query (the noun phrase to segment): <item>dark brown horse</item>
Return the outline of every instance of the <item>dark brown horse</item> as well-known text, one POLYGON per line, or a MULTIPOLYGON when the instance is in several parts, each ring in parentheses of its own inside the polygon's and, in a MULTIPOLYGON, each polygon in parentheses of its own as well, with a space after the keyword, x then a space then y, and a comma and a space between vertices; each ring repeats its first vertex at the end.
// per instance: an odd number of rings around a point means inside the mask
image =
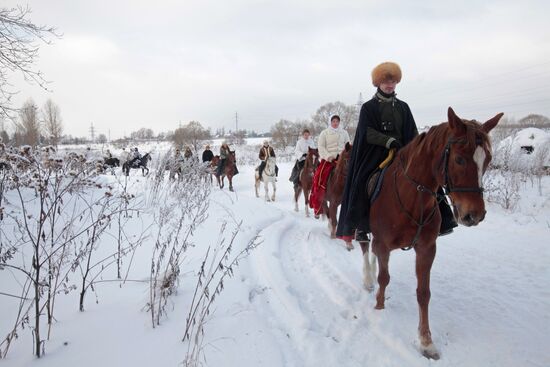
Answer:
MULTIPOLYGON (((437 194, 438 187, 443 187, 448 194, 459 222, 466 226, 475 226, 484 219, 486 213, 482 185, 482 177, 491 159, 491 147, 488 132, 495 127, 503 114, 499 114, 483 124, 473 121, 461 120, 450 107, 448 113, 448 122, 433 127, 426 133, 421 134, 400 151, 385 173, 384 182, 378 197, 371 206, 370 225, 373 236, 372 249, 378 260, 379 271, 378 276, 379 289, 376 298, 376 309, 383 309, 385 305, 385 291, 390 279, 388 266, 391 250, 413 247, 416 253, 417 299, 419 306, 419 336, 422 354, 428 358, 439 359, 439 354, 432 341, 428 317, 428 306, 430 298, 430 271, 436 252, 436 240, 440 229, 441 217, 438 207, 438 200, 445 200, 437 194)), ((366 274, 370 269, 368 248, 364 254, 366 274)), ((366 283, 369 277, 365 276, 366 283)))
MULTIPOLYGON (((336 238, 337 216, 337 210, 341 203, 348 170, 348 164, 351 153, 352 146, 348 141, 343 150, 339 155, 336 164, 327 181, 326 190, 323 202, 323 213, 327 214, 329 225, 329 229, 331 233, 331 238, 336 238)), ((349 250, 353 249, 352 241, 346 241, 346 245, 349 250)))
POLYGON ((223 189, 224 185, 224 177, 227 177, 229 182, 229 191, 233 191, 232 179, 235 174, 236 164, 236 158, 235 151, 230 151, 229 155, 225 160, 225 164, 222 170, 221 175, 218 175, 217 170, 217 166, 220 159, 219 156, 215 156, 211 162, 211 166, 215 165, 214 172, 215 176, 216 176, 219 187, 223 189))
POLYGON ((298 204, 298 200, 300 195, 303 191, 305 202, 305 213, 308 218, 309 216, 309 195, 312 188, 313 181, 313 177, 316 169, 319 163, 319 156, 318 149, 308 148, 308 152, 305 159, 304 166, 301 170, 299 174, 299 183, 294 185, 294 189, 295 211, 299 211, 298 204))

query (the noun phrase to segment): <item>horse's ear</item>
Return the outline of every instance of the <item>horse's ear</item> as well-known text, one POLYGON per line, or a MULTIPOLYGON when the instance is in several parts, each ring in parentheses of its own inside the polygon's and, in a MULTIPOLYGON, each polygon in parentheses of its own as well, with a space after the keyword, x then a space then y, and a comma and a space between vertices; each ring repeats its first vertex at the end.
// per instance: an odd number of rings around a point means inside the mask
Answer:
POLYGON ((499 113, 494 117, 484 123, 481 127, 481 128, 485 133, 489 133, 498 123, 504 114, 503 113, 499 113))
POLYGON ((345 149, 347 151, 349 151, 351 148, 351 144, 348 142, 346 142, 345 149))
POLYGON ((454 110, 450 107, 448 109, 448 121, 450 128, 455 134, 459 134, 464 133, 466 129, 464 124, 462 120, 455 114, 454 110))

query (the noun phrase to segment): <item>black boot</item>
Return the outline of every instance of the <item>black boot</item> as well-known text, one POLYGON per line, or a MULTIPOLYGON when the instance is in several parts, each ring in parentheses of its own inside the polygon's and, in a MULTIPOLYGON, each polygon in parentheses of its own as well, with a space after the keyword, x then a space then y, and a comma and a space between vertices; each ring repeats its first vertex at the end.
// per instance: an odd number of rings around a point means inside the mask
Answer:
POLYGON ((446 200, 439 201, 439 208, 441 215, 442 219, 439 234, 439 236, 443 236, 452 233, 454 228, 458 226, 451 209, 446 200))
POLYGON ((289 180, 291 182, 296 183, 297 178, 298 174, 298 163, 296 162, 292 169, 291 174, 289 180))
POLYGON ((355 233, 355 240, 359 242, 368 242, 370 241, 368 233, 362 230, 358 229, 357 229, 355 233))

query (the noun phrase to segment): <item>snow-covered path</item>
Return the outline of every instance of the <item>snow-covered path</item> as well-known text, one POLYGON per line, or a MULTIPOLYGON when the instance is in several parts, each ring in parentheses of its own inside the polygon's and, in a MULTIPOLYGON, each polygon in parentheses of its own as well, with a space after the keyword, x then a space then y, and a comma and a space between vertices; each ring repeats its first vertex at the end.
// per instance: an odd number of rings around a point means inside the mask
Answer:
MULTIPOLYGON (((362 287, 362 258, 359 246, 351 252, 346 251, 343 242, 330 239, 326 221, 305 218, 302 199, 299 212, 294 212, 292 186, 287 180, 290 164, 281 164, 276 202, 268 203, 254 195, 252 167, 240 167, 242 173, 235 178, 235 193, 215 188, 212 193, 208 219, 195 236, 193 255, 198 256, 215 237, 222 221, 232 218, 243 223, 235 245, 242 246, 259 233, 263 242, 235 271, 235 277, 225 283, 225 290, 216 300, 212 315, 206 324, 204 349, 207 365, 224 367, 335 366, 484 366, 550 366, 550 290, 548 286, 550 279, 550 200, 531 193, 523 200, 519 213, 509 214, 495 206, 490 206, 486 220, 476 228, 459 228, 452 235, 441 238, 432 272, 430 318, 433 339, 441 354, 441 361, 430 361, 421 356, 417 349, 418 310, 415 291, 414 252, 393 251, 390 262, 391 279, 387 292, 386 310, 374 310, 374 293, 369 293, 362 287)), ((46 357, 38 361, 33 359, 26 334, 25 341, 17 344, 6 361, 0 363, 9 366, 135 366, 176 366, 184 359, 186 347, 181 341, 192 286, 184 274, 195 270, 197 264, 190 262, 183 271, 181 290, 172 300, 173 306, 159 328, 151 329, 149 315, 142 309, 147 300, 147 283, 132 283, 120 288, 118 283, 104 283, 98 286, 98 305, 90 300, 84 313, 77 312, 75 297, 66 297, 60 305, 60 319, 47 346, 46 357)), ((151 249, 142 247, 137 253, 132 270, 134 279, 148 279, 151 249)))
MULTIPOLYGON (((283 169, 279 182, 277 203, 265 203, 262 198, 256 199, 245 178, 252 177, 251 170, 244 168, 235 186, 237 192, 233 210, 248 226, 258 229, 264 242, 240 272, 249 291, 247 313, 236 317, 234 325, 249 324, 246 314, 254 313, 258 334, 268 333, 274 340, 266 346, 267 350, 239 345, 229 355, 235 354, 235 360, 225 365, 237 365, 242 354, 275 355, 279 357, 263 361, 262 365, 284 366, 422 366, 436 363, 422 358, 417 350, 417 332, 418 313, 415 293, 414 252, 393 251, 390 263, 391 282, 387 292, 386 310, 374 311, 374 296, 363 289, 361 281, 361 255, 358 246, 351 252, 345 251, 342 241, 330 240, 326 222, 305 217, 301 201, 299 214, 293 211, 292 192, 283 169)), ((459 228, 455 233, 440 240, 432 275, 431 323, 434 340, 442 355, 440 366, 468 365, 473 366, 550 366, 550 353, 546 347, 550 339, 547 332, 550 328, 550 293, 544 286, 550 281, 548 238, 549 230, 544 220, 526 220, 524 216, 504 216, 497 207, 491 207, 486 222, 473 229, 459 228)), ((227 348, 218 345, 227 363, 227 348)))

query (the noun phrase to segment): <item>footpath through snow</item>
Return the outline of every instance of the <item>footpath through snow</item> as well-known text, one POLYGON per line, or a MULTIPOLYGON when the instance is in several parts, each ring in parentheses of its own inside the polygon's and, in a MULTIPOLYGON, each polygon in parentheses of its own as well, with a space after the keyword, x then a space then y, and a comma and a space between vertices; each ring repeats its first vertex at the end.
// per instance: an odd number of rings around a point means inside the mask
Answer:
POLYGON ((432 272, 432 299, 430 305, 431 328, 434 340, 443 358, 436 362, 422 358, 417 349, 417 334, 418 312, 415 289, 414 252, 394 251, 391 256, 390 267, 391 280, 387 292, 386 310, 374 311, 375 297, 362 288, 362 258, 359 246, 351 252, 345 251, 343 241, 330 240, 326 222, 305 217, 301 200, 299 213, 293 211, 292 190, 286 176, 291 167, 282 164, 276 203, 267 203, 254 197, 252 186, 252 168, 244 168, 235 183, 236 193, 230 208, 253 231, 258 230, 264 242, 239 271, 241 284, 232 284, 230 289, 242 288, 223 297, 227 308, 238 312, 223 322, 224 328, 214 319, 206 332, 231 339, 216 341, 216 350, 208 353, 210 364, 217 366, 257 365, 268 366, 496 366, 549 366, 550 296, 545 286, 550 279, 550 260, 548 216, 548 204, 538 216, 508 215, 499 208, 490 206, 486 221, 476 228, 459 228, 454 234, 438 240, 438 252, 432 272), (247 300, 242 298, 244 292, 248 292, 247 300))
MULTIPOLYGON (((523 202, 530 214, 507 214, 497 207, 489 205, 487 219, 476 228, 461 228, 438 242, 438 253, 432 270, 430 316, 433 339, 441 354, 441 361, 430 361, 419 355, 417 341, 418 310, 415 291, 414 252, 393 251, 390 261, 390 280, 385 311, 374 310, 374 293, 368 293, 362 286, 362 258, 359 246, 351 252, 346 251, 343 241, 330 240, 327 222, 305 217, 303 199, 299 202, 300 212, 294 212, 292 185, 287 181, 291 164, 281 164, 276 203, 266 203, 263 198, 255 198, 253 168, 243 166, 234 181, 235 193, 213 189, 208 219, 195 236, 196 252, 216 236, 221 221, 233 217, 244 222, 236 242, 239 247, 258 234, 264 242, 236 270, 234 278, 227 281, 205 329, 205 353, 207 365, 224 367, 273 366, 371 366, 375 367, 396 366, 550 366, 550 289, 549 204, 547 198, 535 205, 523 202)), ((74 312, 57 324, 45 358, 39 361, 33 360, 27 343, 18 345, 9 359, 0 363, 9 366, 175 366, 184 359, 186 346, 181 342, 190 288, 184 275, 196 267, 183 270, 181 290, 173 300, 173 306, 159 328, 151 329, 148 314, 141 310, 147 298, 147 284, 127 284, 121 289, 115 284, 104 284, 99 291, 99 305, 90 304, 85 313, 74 312)), ((134 278, 147 278, 151 250, 147 247, 135 255, 134 278)))

